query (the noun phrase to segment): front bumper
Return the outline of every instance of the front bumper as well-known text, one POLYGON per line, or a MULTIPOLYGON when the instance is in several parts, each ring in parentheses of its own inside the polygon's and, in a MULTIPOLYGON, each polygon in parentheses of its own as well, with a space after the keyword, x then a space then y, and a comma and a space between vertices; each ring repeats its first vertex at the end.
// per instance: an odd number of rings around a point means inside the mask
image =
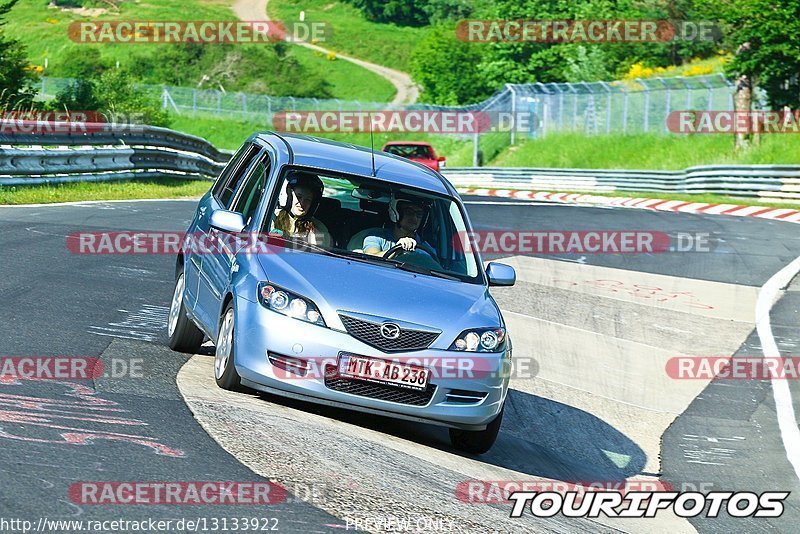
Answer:
POLYGON ((258 304, 238 297, 236 304, 235 366, 245 385, 263 391, 345 408, 445 426, 475 430, 483 429, 501 411, 507 391, 511 354, 468 353, 440 350, 427 350, 387 354, 364 343, 344 332, 314 325, 270 311, 258 304), (335 390, 325 385, 324 367, 336 364, 340 352, 385 359, 395 359, 425 366, 431 373, 429 385, 435 389, 429 401, 419 406, 335 390), (270 363, 267 352, 304 361, 311 369, 303 377, 270 363), (479 400, 464 398, 464 392, 486 394, 479 400))

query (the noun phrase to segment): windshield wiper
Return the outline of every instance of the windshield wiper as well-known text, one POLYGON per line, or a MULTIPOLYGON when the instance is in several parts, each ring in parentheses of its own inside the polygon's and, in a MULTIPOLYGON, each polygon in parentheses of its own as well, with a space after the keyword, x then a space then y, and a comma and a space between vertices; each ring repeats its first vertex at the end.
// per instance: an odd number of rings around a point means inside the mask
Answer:
POLYGON ((382 256, 375 256, 357 252, 341 250, 342 254, 355 259, 375 264, 390 265, 394 267, 405 271, 410 272, 438 277, 455 281, 462 281, 458 277, 441 272, 422 267, 412 263, 404 262, 394 259, 389 259, 382 256))
MULTIPOLYGON (((398 262, 397 267, 403 270, 420 274, 424 274, 455 281, 461 281, 461 279, 455 276, 447 274, 443 272, 437 271, 406 262, 398 262)), ((394 261, 393 259, 388 261, 394 261)))
POLYGON ((366 262, 368 263, 384 265, 390 265, 394 267, 398 267, 400 263, 399 261, 391 259, 386 259, 381 256, 376 256, 343 249, 336 249, 339 256, 349 259, 353 259, 366 262))

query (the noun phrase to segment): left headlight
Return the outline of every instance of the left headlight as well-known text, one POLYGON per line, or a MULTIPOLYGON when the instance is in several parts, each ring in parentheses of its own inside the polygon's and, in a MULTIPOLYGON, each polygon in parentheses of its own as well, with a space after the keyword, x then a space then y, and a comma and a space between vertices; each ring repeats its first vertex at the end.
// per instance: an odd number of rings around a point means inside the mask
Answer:
POLYGON ((267 282, 260 282, 257 289, 258 299, 261 304, 272 311, 307 322, 321 326, 326 326, 326 325, 316 305, 311 301, 278 286, 267 282))
POLYGON ((502 352, 505 348, 507 336, 504 328, 484 328, 480 329, 469 329, 461 333, 451 346, 450 350, 470 352, 502 352))

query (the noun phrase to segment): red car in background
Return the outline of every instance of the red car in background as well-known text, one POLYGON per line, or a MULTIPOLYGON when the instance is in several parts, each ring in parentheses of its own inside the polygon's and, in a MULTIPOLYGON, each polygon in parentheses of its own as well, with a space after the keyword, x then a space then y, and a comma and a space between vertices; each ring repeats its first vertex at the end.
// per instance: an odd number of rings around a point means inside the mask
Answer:
POLYGON ((404 141, 392 141, 387 143, 383 146, 382 151, 403 157, 422 164, 436 171, 438 171, 445 166, 445 157, 437 155, 431 144, 426 142, 404 141))

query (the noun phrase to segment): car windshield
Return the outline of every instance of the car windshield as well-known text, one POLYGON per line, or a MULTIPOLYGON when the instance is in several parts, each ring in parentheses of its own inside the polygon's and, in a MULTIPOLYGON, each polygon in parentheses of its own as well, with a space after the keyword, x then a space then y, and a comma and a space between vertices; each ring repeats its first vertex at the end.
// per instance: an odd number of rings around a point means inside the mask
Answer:
POLYGON ((431 158, 430 147, 423 145, 389 145, 383 151, 396 155, 408 158, 414 158, 427 159, 431 158))
POLYGON ((466 243, 467 226, 459 204, 452 198, 378 180, 348 175, 325 174, 315 170, 292 167, 283 173, 264 228, 272 238, 279 237, 296 246, 301 252, 337 255, 390 268, 407 270, 415 273, 473 283, 483 283, 478 258, 466 243))

